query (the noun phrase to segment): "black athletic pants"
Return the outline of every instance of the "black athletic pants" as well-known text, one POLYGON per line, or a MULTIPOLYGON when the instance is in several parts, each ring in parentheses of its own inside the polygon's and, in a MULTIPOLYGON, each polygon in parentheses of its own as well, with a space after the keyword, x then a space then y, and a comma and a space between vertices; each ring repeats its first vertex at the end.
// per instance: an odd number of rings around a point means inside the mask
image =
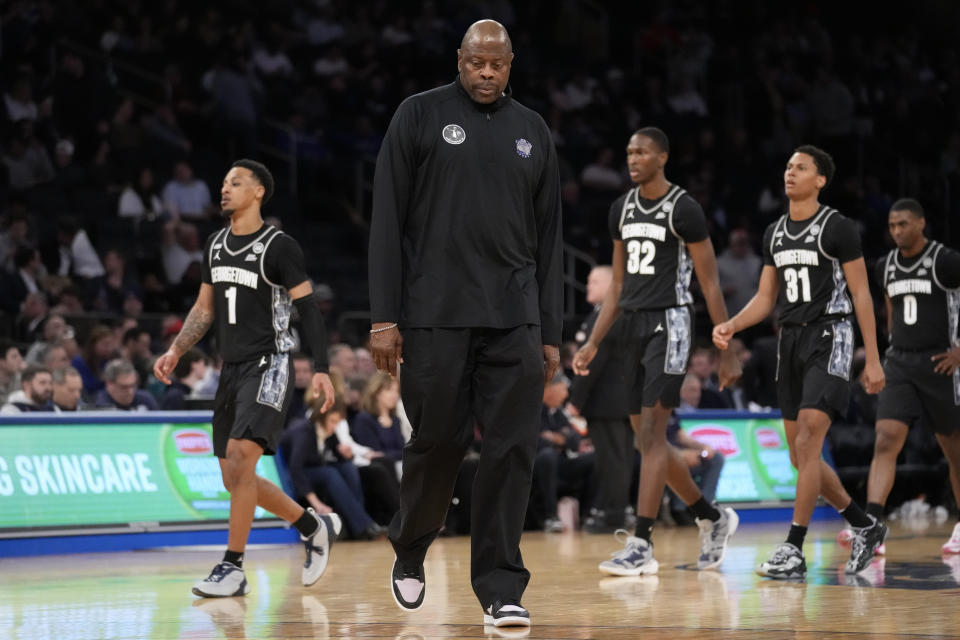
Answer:
POLYGON ((401 564, 422 564, 428 548, 443 525, 461 462, 474 437, 474 422, 481 426, 482 447, 472 495, 471 532, 471 578, 474 591, 484 608, 497 600, 519 602, 530 576, 522 561, 519 544, 530 492, 533 464, 540 427, 540 411, 543 389, 543 353, 539 326, 523 326, 511 329, 408 329, 403 331, 403 363, 400 375, 401 397, 414 433, 404 449, 400 509, 389 526, 389 537, 401 564))
POLYGON ((589 435, 595 450, 595 462, 594 469, 596 489, 593 506, 605 512, 608 524, 622 524, 625 510, 629 504, 629 495, 633 472, 635 451, 634 434, 628 418, 615 419, 603 418, 588 418, 589 435))

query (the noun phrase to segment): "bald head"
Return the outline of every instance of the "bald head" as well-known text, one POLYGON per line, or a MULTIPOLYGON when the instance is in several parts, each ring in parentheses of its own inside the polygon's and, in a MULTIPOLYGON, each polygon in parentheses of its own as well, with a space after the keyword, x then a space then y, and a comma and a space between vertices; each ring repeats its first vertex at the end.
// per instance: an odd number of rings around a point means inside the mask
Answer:
POLYGON ((589 274, 586 287, 586 299, 588 303, 596 305, 602 303, 612 281, 613 272, 611 266, 607 265, 598 265, 593 268, 589 274))
POLYGON ((505 48, 508 53, 512 52, 512 43, 505 27, 497 21, 489 19, 485 19, 476 22, 471 25, 465 33, 461 43, 461 50, 468 49, 478 46, 492 45, 505 48))
POLYGON ((457 54, 460 83, 473 101, 483 104, 491 104, 501 97, 508 83, 513 56, 512 44, 505 28, 498 22, 491 20, 481 20, 470 26, 464 36, 457 54))

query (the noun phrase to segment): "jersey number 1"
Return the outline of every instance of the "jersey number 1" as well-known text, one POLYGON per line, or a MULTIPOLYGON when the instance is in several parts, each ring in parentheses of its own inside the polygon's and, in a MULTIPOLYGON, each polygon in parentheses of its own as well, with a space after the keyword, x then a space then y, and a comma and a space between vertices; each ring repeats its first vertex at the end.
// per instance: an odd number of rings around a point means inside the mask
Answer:
POLYGON ((800 269, 788 268, 784 270, 784 278, 786 285, 786 297, 789 302, 793 303, 798 301, 802 295, 802 302, 809 302, 811 299, 811 289, 808 268, 804 267, 800 269))
POLYGON ((629 254, 626 267, 628 273, 649 275, 655 273, 655 268, 650 264, 654 259, 656 251, 656 246, 651 240, 646 240, 642 242, 638 241, 630 241, 628 244, 628 252, 629 254))
POLYGON ((228 308, 228 324, 232 325, 236 325, 236 303, 237 291, 235 286, 231 286, 224 291, 227 300, 228 308))

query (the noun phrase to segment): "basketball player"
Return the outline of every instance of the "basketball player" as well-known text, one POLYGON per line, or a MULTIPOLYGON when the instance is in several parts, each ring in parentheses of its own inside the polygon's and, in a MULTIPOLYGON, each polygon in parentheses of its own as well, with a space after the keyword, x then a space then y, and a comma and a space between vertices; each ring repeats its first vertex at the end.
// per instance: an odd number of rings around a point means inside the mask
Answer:
MULTIPOLYGON (((894 203, 889 214, 889 232, 897 246, 876 266, 876 277, 885 294, 890 342, 884 362, 887 385, 880 393, 877 414, 875 450, 870 469, 867 492, 867 513, 879 520, 883 516, 885 503, 894 483, 897 456, 903 447, 911 424, 919 418, 925 426, 933 431, 948 461, 954 499, 960 504, 960 371, 960 340, 958 336, 958 317, 960 313, 960 254, 935 241, 924 238, 925 214, 920 203, 912 199, 901 199, 894 203)), ((943 553, 960 553, 960 526, 958 522, 949 540, 942 547, 943 553)), ((861 551, 872 556, 873 548, 861 551)))
POLYGON ((319 516, 311 509, 305 510, 275 485, 256 474, 256 465, 262 454, 274 455, 294 389, 290 351, 294 345, 289 325, 294 306, 300 314, 304 338, 316 358, 312 384, 314 394, 322 390, 327 399, 323 411, 334 402, 334 391, 327 372, 325 328, 305 272, 303 254, 297 241, 262 221, 261 208, 273 192, 275 181, 265 165, 251 160, 238 160, 224 178, 221 194, 222 214, 231 224, 209 237, 204 250, 203 280, 196 302, 170 349, 155 362, 154 375, 166 384, 180 357, 192 347, 216 320, 217 338, 224 363, 215 400, 213 420, 214 453, 219 459, 223 482, 230 495, 229 537, 225 556, 206 579, 196 584, 192 593, 202 597, 240 596, 250 592, 243 570, 243 555, 257 505, 294 524, 306 546, 306 560, 301 574, 305 587, 317 581, 326 568, 331 544, 342 526, 337 514, 319 516))
MULTIPOLYGON (((590 336, 576 354, 573 363, 575 374, 586 375, 603 339, 623 309, 624 369, 631 423, 642 458, 635 534, 626 536, 624 549, 599 565, 601 573, 622 577, 657 573, 658 567, 650 538, 666 482, 688 506, 700 527, 699 569, 713 569, 723 561, 728 538, 737 528, 738 516, 732 509, 707 503, 690 474, 689 468, 679 451, 668 444, 665 431, 672 411, 679 403, 679 393, 686 371, 693 334, 689 280, 695 271, 714 324, 728 319, 717 273, 716 260, 702 208, 684 189, 667 181, 663 171, 669 155, 669 140, 662 130, 647 126, 630 137, 626 151, 630 177, 637 186, 616 200, 610 208, 609 227, 613 242, 613 278, 590 336)), ((721 385, 731 384, 741 375, 740 364, 733 353, 725 354, 720 366, 721 385)))
MULTIPOLYGON (((850 220, 819 202, 819 193, 832 179, 835 168, 831 156, 817 147, 806 145, 797 148, 787 163, 784 178, 790 210, 767 228, 763 243, 763 266, 757 293, 735 317, 714 327, 713 338, 717 348, 726 349, 734 333, 763 321, 780 301, 780 329, 778 348, 777 390, 792 462, 798 470, 795 507, 788 537, 756 571, 761 575, 779 579, 805 578, 807 568, 801 548, 818 495, 822 495, 851 523, 861 544, 873 548, 882 542, 888 529, 854 505, 832 468, 821 459, 823 440, 833 418, 848 409, 850 377, 854 347, 854 331, 850 315, 855 313, 867 353, 863 380, 867 393, 877 393, 885 384, 876 341, 875 319, 858 232, 850 220)), ((858 573, 870 559, 854 551, 846 565, 847 573, 858 573)))

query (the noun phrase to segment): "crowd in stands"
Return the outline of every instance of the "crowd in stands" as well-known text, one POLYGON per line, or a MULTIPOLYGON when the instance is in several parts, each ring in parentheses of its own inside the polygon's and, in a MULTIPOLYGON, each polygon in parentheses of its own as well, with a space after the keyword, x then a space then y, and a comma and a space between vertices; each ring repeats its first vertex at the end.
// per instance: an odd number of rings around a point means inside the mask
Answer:
MULTIPOLYGON (((51 408, 177 409, 201 406, 217 387, 217 347, 209 338, 182 359, 169 389, 152 379, 151 363, 178 331, 199 287, 202 241, 221 224, 215 195, 226 167, 237 156, 264 157, 284 187, 264 213, 302 241, 333 340, 332 360, 342 375, 342 421, 309 420, 306 398, 291 413, 302 430, 331 443, 324 462, 356 463, 371 521, 383 526, 389 511, 390 468, 403 441, 390 384, 372 393, 373 365, 358 332, 345 331, 340 313, 366 310, 366 229, 371 163, 394 109, 405 96, 453 80, 460 36, 475 19, 492 16, 508 26, 516 53, 511 80, 517 99, 544 115, 560 156, 566 242, 602 262, 609 260, 607 208, 628 185, 623 150, 630 134, 642 125, 659 125, 672 139, 667 177, 689 189, 706 211, 728 306, 733 313, 753 295, 760 263, 758 242, 766 225, 783 211, 782 170, 797 143, 818 143, 835 155, 839 176, 823 198, 859 223, 868 265, 888 249, 884 231, 890 202, 906 194, 922 200, 935 236, 957 246, 960 233, 948 214, 960 209, 960 53, 948 25, 957 23, 959 8, 943 2, 916 8, 907 23, 890 28, 878 11, 853 16, 854 8, 818 1, 797 5, 757 2, 602 3, 586 0, 511 2, 503 0, 350 3, 339 0, 251 2, 12 0, 1 9, 0 210, 0 402, 6 411, 51 408)), ((739 387, 717 390, 715 354, 706 346, 693 355, 689 391, 699 384, 699 407, 774 407, 772 327, 746 334, 736 346, 746 367, 739 387)), ((564 423, 563 403, 545 397, 546 434, 539 464, 567 468, 576 457, 589 458, 589 440, 564 423)), ((857 395, 848 423, 870 424, 869 400, 857 395)), ((568 489, 590 504, 583 471, 572 471, 568 489)), ((550 495, 540 504, 539 526, 557 527, 550 495)), ((359 496, 354 476, 341 475, 340 501, 359 496)), ((359 516, 347 525, 356 536, 375 529, 359 516)), ((701 312, 697 328, 703 338, 710 326, 701 312)))

